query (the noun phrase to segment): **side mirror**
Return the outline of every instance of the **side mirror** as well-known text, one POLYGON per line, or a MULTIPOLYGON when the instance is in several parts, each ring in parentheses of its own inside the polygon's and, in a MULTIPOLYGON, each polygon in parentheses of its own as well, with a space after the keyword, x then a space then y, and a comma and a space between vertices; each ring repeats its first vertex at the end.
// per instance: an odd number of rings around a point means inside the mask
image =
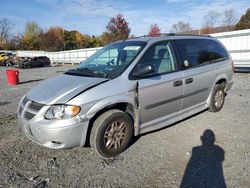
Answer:
POLYGON ((133 75, 133 76, 138 77, 142 77, 147 76, 155 72, 154 67, 151 65, 146 65, 144 66, 140 69, 134 72, 133 75))

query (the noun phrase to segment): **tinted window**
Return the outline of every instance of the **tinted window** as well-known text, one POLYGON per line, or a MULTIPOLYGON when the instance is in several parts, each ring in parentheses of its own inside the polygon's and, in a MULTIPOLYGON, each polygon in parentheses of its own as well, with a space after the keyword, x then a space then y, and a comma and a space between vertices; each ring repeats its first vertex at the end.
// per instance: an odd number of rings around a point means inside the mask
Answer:
POLYGON ((147 53, 144 56, 138 65, 137 64, 138 69, 139 69, 147 65, 150 65, 154 67, 155 73, 156 74, 161 74, 171 72, 176 70, 176 66, 175 64, 173 55, 170 44, 169 42, 161 42, 151 47, 147 53))
POLYGON ((182 40, 176 40, 175 43, 178 53, 180 57, 181 64, 183 68, 198 66, 204 64, 216 62, 222 60, 228 59, 229 58, 228 54, 224 48, 217 42, 213 40, 203 39, 186 39, 182 40))

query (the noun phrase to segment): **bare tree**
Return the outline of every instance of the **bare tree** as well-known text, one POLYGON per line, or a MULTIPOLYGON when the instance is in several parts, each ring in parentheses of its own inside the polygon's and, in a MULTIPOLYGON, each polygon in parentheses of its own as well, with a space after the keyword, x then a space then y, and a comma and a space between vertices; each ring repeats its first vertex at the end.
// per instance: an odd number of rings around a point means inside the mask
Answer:
POLYGON ((6 18, 2 18, 1 20, 0 18, 0 43, 3 44, 1 43, 6 42, 7 39, 11 30, 13 27, 13 26, 10 21, 6 18))
POLYGON ((220 16, 220 14, 213 10, 208 11, 207 13, 203 18, 204 23, 203 26, 205 28, 214 28, 214 26, 218 20, 220 16))
POLYGON ((230 30, 230 26, 231 28, 234 24, 235 25, 237 19, 236 16, 235 10, 232 8, 230 9, 226 9, 223 14, 223 18, 222 22, 226 27, 228 32, 230 30))
POLYGON ((192 26, 191 28, 190 23, 186 22, 187 23, 180 21, 176 24, 173 24, 172 27, 171 32, 177 32, 175 33, 188 31, 192 30, 192 26))

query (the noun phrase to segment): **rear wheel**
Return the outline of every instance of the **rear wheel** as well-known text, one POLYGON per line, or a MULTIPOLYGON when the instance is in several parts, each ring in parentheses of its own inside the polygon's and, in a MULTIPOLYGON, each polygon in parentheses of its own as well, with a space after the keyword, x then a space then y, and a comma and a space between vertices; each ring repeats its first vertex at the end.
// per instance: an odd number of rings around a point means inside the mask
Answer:
POLYGON ((212 95, 210 103, 209 111, 213 112, 217 112, 221 110, 224 104, 225 98, 225 91, 224 93, 225 84, 218 84, 216 85, 215 85, 212 95))
POLYGON ((118 110, 111 110, 104 113, 97 118, 94 123, 93 126, 90 136, 90 143, 91 147, 93 147, 97 153, 103 157, 108 158, 113 157, 117 155, 126 149, 132 137, 133 133, 133 123, 129 115, 122 111, 118 110))

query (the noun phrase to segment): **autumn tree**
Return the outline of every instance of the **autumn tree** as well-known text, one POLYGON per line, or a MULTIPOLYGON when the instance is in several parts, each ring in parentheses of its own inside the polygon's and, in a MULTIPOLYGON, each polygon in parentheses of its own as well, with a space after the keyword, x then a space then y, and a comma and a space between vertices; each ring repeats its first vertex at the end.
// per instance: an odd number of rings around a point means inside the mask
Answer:
POLYGON ((16 36, 6 41, 1 47, 2 49, 7 50, 15 50, 22 49, 21 44, 22 38, 20 36, 16 36))
POLYGON ((106 27, 106 31, 102 34, 101 39, 103 44, 105 45, 109 43, 121 40, 125 40, 128 39, 131 29, 130 30, 128 22, 125 19, 122 14, 119 14, 115 16, 117 17, 112 17, 106 27))
POLYGON ((56 51, 63 50, 64 48, 64 29, 59 27, 51 27, 47 32, 42 34, 41 37, 41 50, 50 51, 56 51))
POLYGON ((200 33, 201 35, 205 34, 209 34, 214 33, 214 28, 208 27, 203 27, 202 29, 201 27, 200 33))
POLYGON ((6 18, 2 18, 1 20, 0 18, 0 43, 1 47, 4 43, 6 43, 8 38, 10 34, 11 29, 12 31, 13 26, 10 21, 6 18))
POLYGON ((90 43, 90 47, 101 47, 102 45, 100 37, 97 37, 93 35, 90 40, 89 43, 90 43))
POLYGON ((27 50, 39 50, 40 48, 40 40, 42 32, 42 30, 38 25, 36 22, 27 22, 25 28, 24 36, 23 37, 23 41, 22 41, 24 45, 27 50))
POLYGON ((150 27, 150 31, 149 29, 148 35, 152 37, 156 37, 160 35, 160 31, 161 31, 158 25, 155 23, 156 24, 152 24, 150 27))
POLYGON ((213 10, 209 10, 211 11, 208 11, 206 15, 203 18, 203 29, 202 27, 201 32, 203 34, 207 34, 215 32, 214 31, 214 27, 220 16, 220 14, 213 10), (204 32, 202 32, 202 31, 206 31, 204 32))
POLYGON ((91 37, 87 35, 81 33, 77 31, 75 35, 76 39, 76 48, 87 48, 92 47, 90 44, 91 37))
POLYGON ((67 50, 78 49, 94 47, 99 47, 101 46, 101 42, 99 38, 94 36, 91 37, 87 35, 83 34, 78 31, 75 30, 71 31, 64 30, 63 28, 57 27, 51 27, 49 30, 41 35, 41 49, 47 51, 52 51, 67 50))
POLYGON ((248 8, 245 14, 241 16, 240 20, 236 25, 236 30, 247 29, 249 29, 250 27, 250 8, 248 8))
POLYGON ((190 23, 186 22, 187 23, 180 21, 176 24, 174 24, 173 23, 171 32, 178 33, 179 32, 183 32, 192 30, 192 26, 191 28, 190 23))

